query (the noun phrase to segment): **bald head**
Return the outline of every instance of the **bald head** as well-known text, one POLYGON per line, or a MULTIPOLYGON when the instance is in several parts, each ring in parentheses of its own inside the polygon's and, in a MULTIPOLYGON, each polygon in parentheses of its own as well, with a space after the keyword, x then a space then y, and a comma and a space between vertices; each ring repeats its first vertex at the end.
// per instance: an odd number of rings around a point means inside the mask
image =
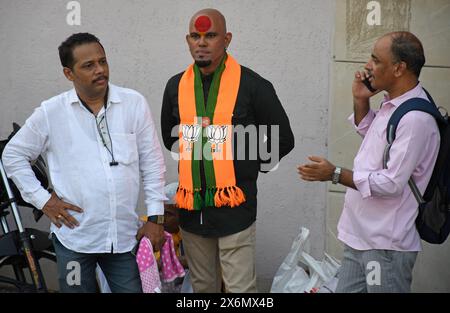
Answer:
POLYGON ((196 30, 196 25, 199 25, 199 18, 205 17, 209 18, 212 24, 216 25, 218 31, 225 33, 227 32, 226 26, 226 22, 225 18, 221 12, 215 9, 209 8, 205 9, 203 9, 195 13, 191 19, 189 25, 189 30, 190 32, 196 30))
POLYGON ((197 66, 199 67, 203 74, 208 74, 214 72, 226 54, 226 50, 231 42, 232 34, 227 32, 225 18, 218 10, 209 8, 201 10, 194 14, 190 21, 189 28, 189 33, 186 38, 191 54, 193 57, 197 66))
POLYGON ((405 62, 407 66, 407 69, 411 72, 418 78, 420 74, 422 68, 425 63, 425 59, 424 52, 422 44, 418 38, 413 34, 409 32, 405 31, 399 31, 393 32, 387 34, 382 37, 389 37, 391 40, 391 51, 394 64, 400 62, 405 62))

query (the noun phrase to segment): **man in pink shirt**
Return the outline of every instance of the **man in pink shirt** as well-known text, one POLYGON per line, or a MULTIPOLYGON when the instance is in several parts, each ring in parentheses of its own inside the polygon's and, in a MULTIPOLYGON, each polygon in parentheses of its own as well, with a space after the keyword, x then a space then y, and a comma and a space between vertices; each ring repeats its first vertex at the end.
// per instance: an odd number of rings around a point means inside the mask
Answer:
POLYGON ((324 158, 313 156, 308 158, 313 162, 297 167, 301 178, 308 181, 331 181, 348 187, 343 210, 338 226, 338 237, 345 245, 337 292, 409 292, 412 280, 412 270, 418 253, 421 249, 421 241, 415 226, 415 220, 418 213, 418 204, 408 185, 408 179, 412 176, 422 195, 430 179, 439 149, 440 136, 435 119, 427 113, 412 110, 401 119, 396 132, 396 138, 391 148, 387 169, 383 169, 383 153, 386 146, 386 129, 389 118, 395 110, 407 100, 416 97, 428 99, 418 80, 421 69, 425 62, 422 44, 417 37, 408 32, 394 32, 385 35, 376 42, 364 72, 356 72, 352 86, 354 113, 349 118, 358 132, 364 139, 354 160, 353 170, 344 169, 332 164, 324 158), (369 98, 383 90, 387 92, 379 110, 374 112, 370 107, 369 98), (375 92, 371 92, 362 82, 367 78, 375 92))

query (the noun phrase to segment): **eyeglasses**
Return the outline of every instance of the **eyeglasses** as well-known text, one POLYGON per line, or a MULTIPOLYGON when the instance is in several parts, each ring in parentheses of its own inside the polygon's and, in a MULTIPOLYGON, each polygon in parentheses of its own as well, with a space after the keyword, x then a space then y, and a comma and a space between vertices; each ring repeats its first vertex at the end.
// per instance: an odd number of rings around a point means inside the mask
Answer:
POLYGON ((107 120, 106 115, 106 110, 101 116, 97 117, 96 118, 96 122, 98 133, 100 137, 105 148, 106 148, 112 159, 110 163, 110 166, 117 166, 118 164, 119 163, 114 160, 113 146, 110 134, 107 120))

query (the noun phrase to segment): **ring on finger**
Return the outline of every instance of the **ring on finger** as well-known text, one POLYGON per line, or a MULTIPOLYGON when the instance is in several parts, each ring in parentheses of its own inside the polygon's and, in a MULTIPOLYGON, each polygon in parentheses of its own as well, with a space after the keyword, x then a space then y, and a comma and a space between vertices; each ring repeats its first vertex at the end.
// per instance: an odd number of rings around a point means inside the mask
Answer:
POLYGON ((58 214, 56 218, 59 220, 63 218, 63 215, 62 214, 58 214))

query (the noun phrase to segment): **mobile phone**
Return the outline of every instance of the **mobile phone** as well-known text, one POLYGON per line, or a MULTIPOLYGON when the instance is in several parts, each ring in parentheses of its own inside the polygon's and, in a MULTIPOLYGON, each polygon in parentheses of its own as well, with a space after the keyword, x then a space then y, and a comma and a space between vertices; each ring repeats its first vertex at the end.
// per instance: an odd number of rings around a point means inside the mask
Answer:
POLYGON ((362 81, 369 91, 373 92, 372 93, 376 91, 376 89, 374 89, 371 85, 368 77, 366 77, 366 79, 365 77, 363 81, 362 79, 362 81))

